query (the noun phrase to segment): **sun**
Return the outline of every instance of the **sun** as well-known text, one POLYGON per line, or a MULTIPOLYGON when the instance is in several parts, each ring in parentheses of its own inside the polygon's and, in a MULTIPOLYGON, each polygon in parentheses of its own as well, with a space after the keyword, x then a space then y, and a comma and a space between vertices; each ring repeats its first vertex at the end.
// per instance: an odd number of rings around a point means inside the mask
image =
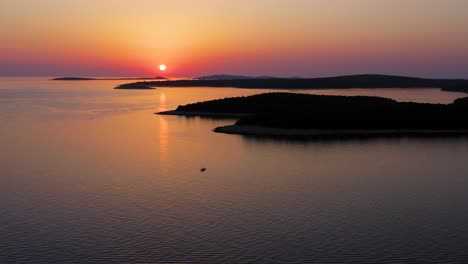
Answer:
POLYGON ((162 64, 159 66, 159 70, 161 71, 165 71, 167 69, 166 65, 162 64))

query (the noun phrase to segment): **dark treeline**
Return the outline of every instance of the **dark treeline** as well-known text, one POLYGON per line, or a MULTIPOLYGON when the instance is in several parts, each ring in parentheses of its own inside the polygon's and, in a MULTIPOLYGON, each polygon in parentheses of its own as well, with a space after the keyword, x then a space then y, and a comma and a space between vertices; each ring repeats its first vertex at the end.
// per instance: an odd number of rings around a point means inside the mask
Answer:
POLYGON ((268 93, 252 96, 220 99, 206 102, 196 103, 178 107, 176 111, 181 112, 238 113, 248 113, 249 115, 240 119, 235 125, 251 125, 280 128, 306 128, 329 129, 432 129, 436 130, 453 129, 468 129, 468 98, 459 99, 448 105, 438 104, 404 103, 384 98, 360 96, 331 96, 285 93, 268 93))
POLYGON ((144 82, 125 84, 119 86, 116 88, 127 88, 147 86, 150 87, 231 87, 244 88, 287 89, 338 89, 361 88, 441 88, 445 90, 454 90, 468 92, 468 80, 433 79, 429 79, 382 75, 354 75, 347 76, 320 78, 269 78, 247 79, 193 80, 172 80, 153 82, 144 82))

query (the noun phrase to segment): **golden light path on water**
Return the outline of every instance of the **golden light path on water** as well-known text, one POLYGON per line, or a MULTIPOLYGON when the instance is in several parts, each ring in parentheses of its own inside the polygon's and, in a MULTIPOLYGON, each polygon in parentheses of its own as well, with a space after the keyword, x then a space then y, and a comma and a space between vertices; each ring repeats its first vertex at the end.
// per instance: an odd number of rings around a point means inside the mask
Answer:
MULTIPOLYGON (((0 227, 1 263, 191 263, 240 263, 244 262, 283 263, 441 263, 465 263, 468 259, 467 248, 468 218, 466 207, 468 179, 468 141, 464 139, 400 139, 390 138, 359 140, 313 141, 308 142, 245 137, 211 132, 214 127, 232 123, 236 120, 224 120, 154 115, 155 112, 174 109, 179 105, 220 98, 256 94, 270 91, 223 88, 163 88, 147 91, 128 91, 111 89, 119 82, 108 81, 74 82, 52 82, 40 79, 20 80, 14 78, 0 81, 0 146, 0 227), (199 173, 202 166, 208 168, 204 174, 199 173)), ((325 90, 313 92, 384 95, 401 100, 416 98, 446 103, 465 95, 434 90, 368 90, 342 91, 325 90)))

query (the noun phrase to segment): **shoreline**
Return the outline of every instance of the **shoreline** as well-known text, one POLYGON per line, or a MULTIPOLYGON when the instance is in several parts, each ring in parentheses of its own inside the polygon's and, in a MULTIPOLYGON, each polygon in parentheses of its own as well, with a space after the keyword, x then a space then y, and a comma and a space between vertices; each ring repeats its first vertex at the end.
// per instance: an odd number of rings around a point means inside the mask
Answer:
POLYGON ((152 90, 157 89, 157 88, 150 86, 130 86, 126 87, 116 87, 113 89, 120 90, 152 90))
POLYGON ((154 114, 161 115, 168 115, 181 116, 196 117, 194 116, 203 117, 214 117, 231 118, 236 119, 234 118, 239 118, 249 116, 250 114, 229 113, 224 113, 204 112, 189 112, 183 111, 171 110, 169 111, 158 112, 154 114))
POLYGON ((226 126, 216 127, 213 131, 217 133, 232 134, 254 136, 269 136, 292 137, 315 137, 328 136, 332 137, 337 136, 349 136, 353 137, 360 136, 434 136, 441 135, 439 136, 450 135, 468 135, 468 129, 462 129, 458 130, 454 129, 441 130, 421 129, 371 129, 367 130, 359 129, 309 129, 277 128, 248 125, 230 125, 226 126))

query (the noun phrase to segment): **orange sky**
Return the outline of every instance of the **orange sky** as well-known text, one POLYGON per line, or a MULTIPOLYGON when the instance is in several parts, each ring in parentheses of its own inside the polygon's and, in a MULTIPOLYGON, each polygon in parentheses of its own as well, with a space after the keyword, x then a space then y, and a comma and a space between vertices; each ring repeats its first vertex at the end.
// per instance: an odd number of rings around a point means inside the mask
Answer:
POLYGON ((225 0, 169 1, 150 0, 128 1, 124 0, 102 1, 43 0, 39 1, 16 0, 0 2, 0 75, 40 75, 137 76, 160 75, 157 68, 162 62, 168 66, 167 76, 190 77, 199 75, 221 73, 256 75, 303 76, 317 76, 362 73, 380 73, 443 77, 468 77, 468 15, 468 0, 414 0, 410 1, 360 0, 249 0, 229 1, 225 0))

